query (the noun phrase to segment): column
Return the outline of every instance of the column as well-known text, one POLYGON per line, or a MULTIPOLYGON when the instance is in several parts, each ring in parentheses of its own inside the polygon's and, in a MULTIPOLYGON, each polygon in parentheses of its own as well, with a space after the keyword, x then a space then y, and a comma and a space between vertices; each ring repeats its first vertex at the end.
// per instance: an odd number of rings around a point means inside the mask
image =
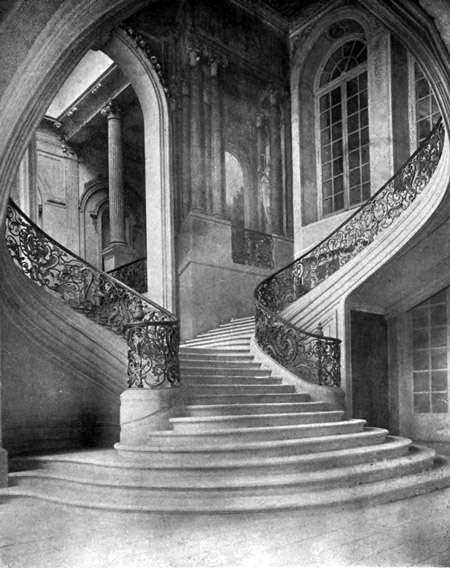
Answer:
POLYGON ((181 103, 182 107, 181 112, 181 130, 182 146, 181 150, 182 156, 181 174, 182 186, 182 218, 184 219, 190 211, 191 205, 191 175, 190 142, 191 138, 190 117, 191 100, 190 93, 190 84, 187 79, 183 79, 181 87, 181 103))
POLYGON ((287 236, 293 238, 293 196, 292 191, 293 191, 292 168, 292 149, 291 126, 291 110, 290 101, 287 97, 284 107, 283 115, 285 128, 284 132, 285 136, 285 169, 286 175, 285 179, 286 197, 286 230, 287 236))
POLYGON ((79 180, 78 157, 72 148, 65 143, 62 143, 62 150, 65 156, 65 169, 64 173, 65 179, 66 225, 67 230, 66 243, 67 248, 79 256, 80 251, 79 232, 79 211, 78 207, 79 195, 79 180))
POLYGON ((204 133, 202 129, 203 124, 203 85, 200 53, 196 50, 190 50, 191 80, 191 152, 191 210, 196 211, 204 211, 205 207, 204 163, 204 133))
POLYGON ((121 111, 114 101, 110 101, 102 108, 102 113, 107 117, 108 123, 108 174, 109 196, 110 242, 110 246, 104 257, 105 271, 111 270, 132 260, 132 256, 131 251, 126 242, 125 235, 125 215, 123 169, 122 134, 121 121, 121 111))
POLYGON ((256 142, 257 164, 257 179, 256 194, 257 216, 257 230, 264 232, 266 228, 264 209, 264 197, 262 193, 263 186, 262 182, 262 178, 265 168, 265 143, 264 120, 264 115, 259 113, 256 117, 256 142))
POLYGON ((207 213, 212 213, 212 186, 211 182, 212 178, 212 168, 211 161, 212 149, 211 145, 212 139, 212 124, 211 91, 210 86, 211 70, 209 62, 203 67, 204 78, 203 99, 204 109, 203 107, 204 138, 204 152, 205 174, 205 209, 207 213))
POLYGON ((281 143, 281 116, 279 100, 279 94, 273 90, 270 94, 270 176, 271 186, 271 205, 272 231, 276 234, 283 235, 283 195, 282 172, 281 143))
POLYGON ((220 87, 219 70, 219 65, 217 61, 213 61, 211 67, 211 172, 212 194, 212 212, 214 216, 220 217, 224 217, 226 201, 225 188, 224 148, 223 135, 223 106, 220 87))

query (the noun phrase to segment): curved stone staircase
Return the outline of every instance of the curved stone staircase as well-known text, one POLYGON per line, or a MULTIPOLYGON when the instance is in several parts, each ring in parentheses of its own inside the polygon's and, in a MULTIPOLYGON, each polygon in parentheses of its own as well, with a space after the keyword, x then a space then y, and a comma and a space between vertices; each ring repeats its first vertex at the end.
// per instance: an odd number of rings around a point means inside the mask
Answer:
POLYGON ((412 445, 410 440, 389 435, 387 430, 366 426, 364 419, 344 419, 344 412, 333 408, 328 402, 314 400, 254 362, 249 350, 254 324, 252 317, 233 321, 185 343, 180 350, 181 371, 185 390, 184 414, 170 419, 170 429, 149 433, 145 444, 141 446, 116 445, 116 450, 98 450, 20 457, 11 460, 10 488, 2 492, 11 495, 24 495, 72 505, 132 511, 209 512, 255 510, 301 507, 313 507, 352 502, 383 502, 400 499, 450 485, 450 464, 432 450, 412 445))

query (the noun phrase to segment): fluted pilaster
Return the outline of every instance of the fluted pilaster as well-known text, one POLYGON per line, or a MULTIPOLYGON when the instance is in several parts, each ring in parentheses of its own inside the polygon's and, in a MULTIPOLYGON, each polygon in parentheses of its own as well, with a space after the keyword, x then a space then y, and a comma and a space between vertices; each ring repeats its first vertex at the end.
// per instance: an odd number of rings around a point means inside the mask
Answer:
POLYGON ((79 226, 79 212, 78 208, 79 194, 79 175, 78 158, 73 148, 63 142, 62 148, 65 158, 65 186, 66 218, 66 245, 68 249, 78 255, 80 251, 79 226))
POLYGON ((211 171, 212 193, 212 212, 214 216, 220 217, 224 217, 226 200, 225 191, 224 145, 223 134, 223 104, 220 84, 219 71, 220 69, 218 61, 213 61, 211 65, 211 171))
POLYGON ((203 113, 203 82, 200 53, 196 50, 191 50, 189 62, 190 63, 191 101, 191 141, 190 145, 191 149, 191 210, 204 211, 205 207, 205 175, 203 113))
POLYGON ((270 92, 270 114, 269 118, 270 138, 270 170, 271 192, 271 210, 272 230, 275 234, 284 235, 283 224, 283 192, 282 167, 281 124, 281 113, 280 109, 279 94, 275 91, 270 92))

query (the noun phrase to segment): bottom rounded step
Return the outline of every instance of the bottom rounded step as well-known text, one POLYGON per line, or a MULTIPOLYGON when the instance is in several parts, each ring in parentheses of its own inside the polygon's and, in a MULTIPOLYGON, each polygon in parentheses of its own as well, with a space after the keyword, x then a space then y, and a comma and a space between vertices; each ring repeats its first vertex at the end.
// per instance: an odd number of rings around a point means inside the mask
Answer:
POLYGON ((342 475, 346 480, 343 485, 323 484, 310 486, 303 490, 296 483, 277 485, 261 484, 241 490, 234 486, 229 488, 203 488, 193 487, 174 490, 161 487, 157 489, 127 484, 127 474, 115 486, 96 483, 95 476, 85 479, 57 476, 51 477, 35 472, 25 474, 12 474, 11 478, 16 486, 0 490, 0 498, 27 496, 63 504, 83 507, 138 512, 229 512, 320 507, 338 504, 369 502, 373 504, 398 500, 450 486, 450 461, 447 457, 434 459, 434 451, 416 446, 410 456, 366 465, 360 468, 359 477, 342 475))

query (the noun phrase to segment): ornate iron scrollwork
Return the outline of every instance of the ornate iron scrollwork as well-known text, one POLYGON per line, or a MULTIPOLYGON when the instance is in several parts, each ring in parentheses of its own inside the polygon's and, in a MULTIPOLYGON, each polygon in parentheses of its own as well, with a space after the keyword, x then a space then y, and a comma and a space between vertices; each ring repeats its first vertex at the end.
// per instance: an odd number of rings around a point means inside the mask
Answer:
POLYGON ((147 258, 145 257, 128 263, 108 272, 109 275, 123 283, 137 292, 141 294, 147 292, 147 258))
MULTIPOLYGON (((172 385, 176 383, 178 348, 178 323, 171 313, 111 276, 95 268, 63 247, 39 228, 10 200, 7 208, 6 227, 6 243, 14 263, 21 269, 23 273, 39 286, 58 297, 73 309, 81 313, 117 334, 129 336, 128 325, 138 322, 140 326, 153 325, 161 338, 163 334, 158 328, 171 329, 170 340, 153 341, 153 351, 146 350, 147 355, 153 358, 152 366, 158 377, 155 386, 161 386, 166 383, 172 385), (166 378, 164 369, 169 373, 166 378)), ((147 385, 146 381, 135 381, 135 369, 133 368, 133 376, 129 375, 129 386, 137 387, 147 385)), ((135 350, 135 342, 129 344, 129 351, 135 350)))
POLYGON ((340 386, 340 342, 337 338, 326 337, 299 329, 285 321, 278 315, 288 306, 325 280, 370 244, 379 234, 387 229, 411 204, 424 189, 435 171, 442 152, 445 133, 442 121, 435 127, 428 138, 396 174, 346 221, 313 249, 289 265, 262 282, 255 291, 256 309, 256 342, 272 358, 305 379, 323 385, 340 386))
POLYGON ((237 228, 233 227, 232 234, 232 258, 235 263, 269 269, 274 269, 273 252, 274 243, 272 235, 243 228, 237 228))
POLYGON ((128 357, 128 387, 141 388, 147 387, 152 388, 175 385, 180 382, 180 377, 178 357, 179 333, 177 322, 143 322, 127 324, 126 337, 129 348, 128 357))

